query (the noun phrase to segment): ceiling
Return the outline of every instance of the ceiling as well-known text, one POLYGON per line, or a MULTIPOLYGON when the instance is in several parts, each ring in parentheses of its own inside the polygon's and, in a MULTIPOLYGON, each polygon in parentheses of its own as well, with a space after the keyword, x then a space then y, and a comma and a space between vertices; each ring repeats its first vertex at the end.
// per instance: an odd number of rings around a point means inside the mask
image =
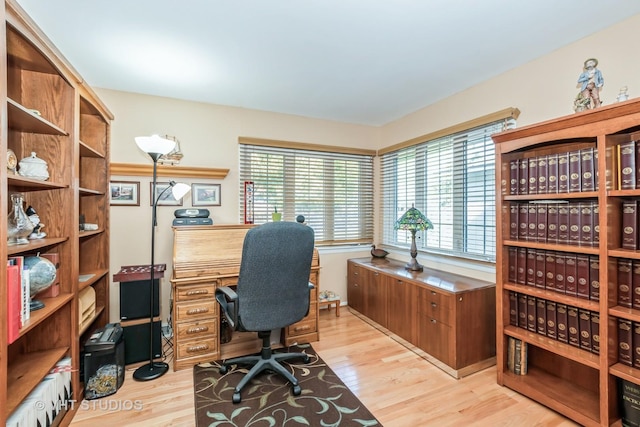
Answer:
POLYGON ((640 0, 537 0, 533 1, 489 0, 210 0, 112 0, 107 2, 90 0, 17 0, 91 86, 109 89, 370 125, 383 125, 614 24, 640 12, 640 0))

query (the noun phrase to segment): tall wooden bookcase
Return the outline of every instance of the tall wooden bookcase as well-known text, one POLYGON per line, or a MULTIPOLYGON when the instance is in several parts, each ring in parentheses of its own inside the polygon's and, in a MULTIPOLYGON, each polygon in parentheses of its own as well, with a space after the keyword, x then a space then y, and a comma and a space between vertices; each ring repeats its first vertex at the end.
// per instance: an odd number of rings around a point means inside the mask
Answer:
MULTIPOLYGON (((497 381, 561 413, 583 425, 620 425, 622 404, 618 386, 620 378, 640 385, 640 369, 618 362, 618 347, 622 338, 618 334, 619 319, 640 322, 640 310, 619 305, 618 260, 640 260, 640 251, 622 248, 622 205, 626 200, 640 200, 640 184, 634 189, 621 189, 617 179, 623 170, 618 161, 619 144, 640 139, 640 98, 623 102, 500 133, 493 136, 496 145, 497 275, 497 381), (587 257, 597 269, 590 270, 591 294, 586 297, 551 287, 523 284, 517 275, 518 259, 509 257, 519 250, 548 254, 561 254, 565 259, 587 257), (562 189, 552 193, 532 194, 517 184, 522 175, 512 174, 511 168, 534 159, 550 159, 570 153, 592 153, 597 172, 592 188, 586 180, 579 189, 562 189), (590 206, 597 209, 598 228, 593 224, 592 243, 587 238, 580 243, 558 241, 556 234, 525 237, 511 231, 511 227, 521 228, 523 221, 510 210, 523 206, 590 206), (554 307, 572 307, 580 313, 590 313, 593 323, 584 324, 585 337, 593 336, 591 349, 563 342, 553 335, 555 330, 533 331, 517 325, 517 315, 527 310, 512 301, 514 295, 549 303, 554 307), (527 344, 528 354, 526 359, 528 370, 525 375, 516 375, 508 366, 510 336, 527 344)), ((553 221, 540 221, 546 228, 555 223, 555 215, 553 221)), ((588 224, 590 220, 585 216, 578 224, 588 224)), ((581 171, 570 170, 581 178, 581 171)), ((557 328, 557 333, 563 335, 565 330, 557 328)), ((581 162, 582 171, 589 169, 581 162)), ((547 320, 554 320, 549 313, 547 320)))
MULTIPOLYGON (((6 261, 0 265, 0 351, 0 424, 4 424, 8 417, 62 357, 72 357, 72 400, 81 401, 83 391, 79 375, 81 346, 92 330, 109 322, 109 138, 112 115, 73 68, 14 0, 5 0, 0 8, 3 25, 0 31, 0 48, 2 52, 0 63, 0 157, 0 206, 2 210, 0 229, 0 258, 4 259, 16 255, 35 255, 39 253, 57 253, 60 261, 58 271, 60 295, 42 299, 46 307, 31 313, 31 317, 20 329, 18 339, 9 345, 7 330, 7 310, 6 261), (10 196, 14 192, 24 193, 25 207, 31 205, 39 215, 47 236, 22 245, 7 245, 7 218, 10 196), (49 180, 41 181, 7 171, 7 149, 12 149, 19 160, 34 152, 48 164, 49 180), (80 326, 79 292, 91 286, 96 295, 96 312, 80 326), (87 223, 98 224, 98 230, 80 231, 81 214, 87 223)), ((73 408, 70 404, 57 421, 67 425, 73 416, 73 408)))

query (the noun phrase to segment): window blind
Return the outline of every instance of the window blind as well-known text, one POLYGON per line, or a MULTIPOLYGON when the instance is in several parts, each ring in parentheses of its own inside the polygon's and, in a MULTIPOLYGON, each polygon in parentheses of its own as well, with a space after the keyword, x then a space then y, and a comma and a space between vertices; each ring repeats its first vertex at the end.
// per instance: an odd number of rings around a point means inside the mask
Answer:
POLYGON ((308 225, 315 230, 316 245, 371 243, 373 238, 373 155, 364 155, 266 145, 245 144, 241 142, 239 146, 240 222, 244 222, 244 181, 252 181, 254 186, 253 215, 255 224, 271 221, 271 214, 276 209, 283 214, 283 220, 294 221, 297 215, 304 215, 308 225))
POLYGON ((495 149, 490 135, 515 126, 515 119, 507 118, 419 143, 382 154, 381 158, 382 224, 383 244, 408 248, 411 243, 411 233, 401 230, 394 230, 393 224, 408 209, 414 205, 435 225, 433 229, 416 233, 416 242, 418 249, 461 257, 491 261, 495 261, 495 149))

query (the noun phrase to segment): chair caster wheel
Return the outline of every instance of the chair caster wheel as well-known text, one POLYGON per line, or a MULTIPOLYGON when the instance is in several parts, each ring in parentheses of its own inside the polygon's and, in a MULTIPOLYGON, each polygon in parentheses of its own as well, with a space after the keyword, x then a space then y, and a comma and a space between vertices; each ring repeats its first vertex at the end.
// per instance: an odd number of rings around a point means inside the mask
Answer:
POLYGON ((227 373, 228 371, 228 367, 226 365, 222 365, 219 369, 219 373, 223 375, 227 373))
POLYGON ((235 405, 236 404, 241 402, 241 397, 240 392, 234 392, 232 399, 232 401, 235 405))
POLYGON ((301 387, 298 385, 294 385, 292 388, 293 395, 295 396, 299 396, 301 393, 301 387))

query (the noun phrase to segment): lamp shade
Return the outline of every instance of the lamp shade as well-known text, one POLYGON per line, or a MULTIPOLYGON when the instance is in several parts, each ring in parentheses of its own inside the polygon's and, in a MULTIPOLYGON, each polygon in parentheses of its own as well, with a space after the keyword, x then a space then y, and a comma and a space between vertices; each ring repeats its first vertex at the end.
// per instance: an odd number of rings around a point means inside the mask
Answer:
POLYGON ((135 137, 135 141, 139 148, 146 153, 154 153, 164 155, 172 151, 176 147, 176 142, 162 137, 156 134, 149 136, 145 136, 135 137))
POLYGON ((175 183, 172 187, 172 193, 175 199, 175 200, 179 200, 183 198, 189 192, 191 188, 188 184, 182 183, 175 183))
POLYGON ((434 227, 430 220, 425 217, 418 209, 413 206, 403 214, 404 215, 395 222, 394 229, 399 230, 419 231, 431 229, 434 227))

